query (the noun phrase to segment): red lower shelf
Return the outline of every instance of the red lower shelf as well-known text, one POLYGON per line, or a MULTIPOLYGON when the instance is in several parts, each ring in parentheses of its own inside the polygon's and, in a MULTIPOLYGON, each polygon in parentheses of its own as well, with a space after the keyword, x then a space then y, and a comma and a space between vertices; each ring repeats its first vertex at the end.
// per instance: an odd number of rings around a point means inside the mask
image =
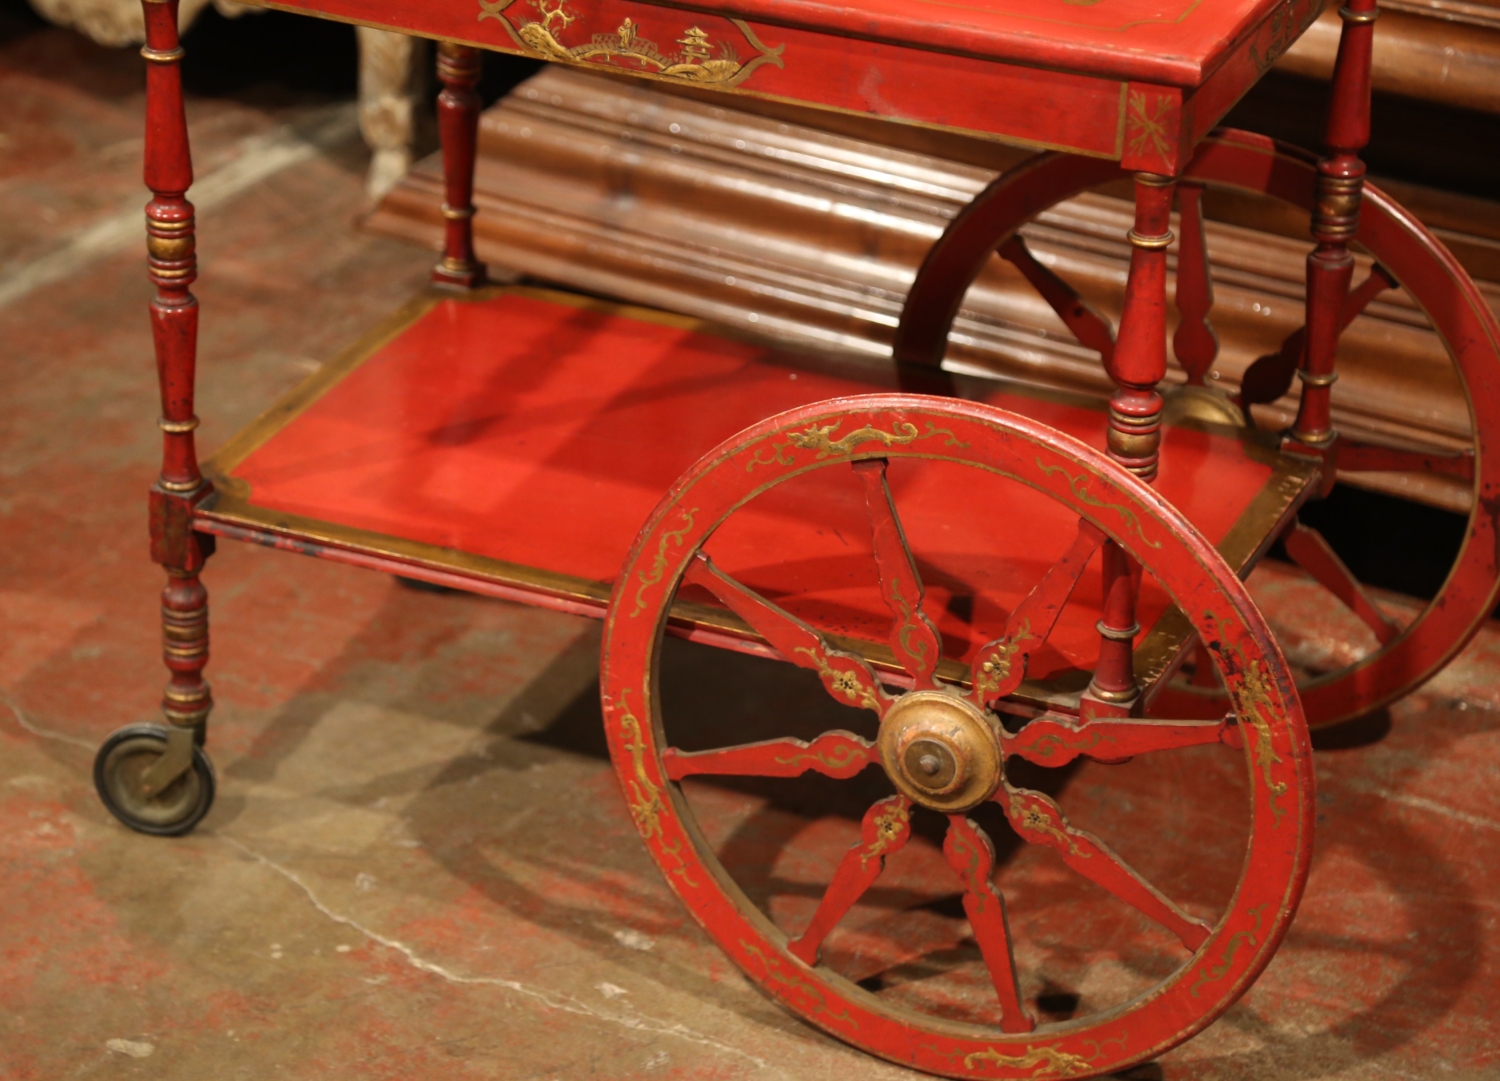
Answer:
MULTIPOLYGON (((200 529, 597 615, 641 523, 677 477, 723 439, 772 413, 827 398, 891 389, 877 369, 863 379, 817 371, 805 360, 709 333, 691 321, 535 290, 511 289, 418 301, 390 325, 317 375, 216 455, 206 467, 220 495, 200 513, 200 529)), ((1075 523, 1059 505, 1011 481, 952 466, 893 464, 890 480, 950 659, 960 663, 1002 629, 1006 615, 1071 540, 1075 523)), ((717 564, 827 632, 872 642, 885 640, 890 618, 879 599, 861 490, 838 470, 822 470, 758 497, 711 538, 709 549, 717 564)), ((1159 487, 1236 566, 1246 565, 1303 496, 1309 473, 1234 435, 1174 426, 1165 433, 1159 487)), ((976 379, 959 388, 964 395, 1031 416, 1096 446, 1103 443, 1106 418, 1100 406, 1034 397, 976 379)), ((1090 664, 1097 644, 1098 576, 1089 574, 1033 671, 1041 677, 1090 664)), ((1148 582, 1139 615, 1148 632, 1168 603, 1148 582)))

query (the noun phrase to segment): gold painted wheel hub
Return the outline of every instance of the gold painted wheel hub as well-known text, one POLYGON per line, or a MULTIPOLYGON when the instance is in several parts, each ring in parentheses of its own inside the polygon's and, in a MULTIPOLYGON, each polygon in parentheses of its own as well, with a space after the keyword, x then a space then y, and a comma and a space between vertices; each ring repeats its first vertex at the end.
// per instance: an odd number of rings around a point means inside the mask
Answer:
POLYGON ((995 723, 967 701, 941 691, 908 692, 889 709, 880 727, 878 746, 884 768, 899 791, 918 804, 946 813, 958 813, 981 803, 995 791, 1003 779, 1003 756, 995 723))

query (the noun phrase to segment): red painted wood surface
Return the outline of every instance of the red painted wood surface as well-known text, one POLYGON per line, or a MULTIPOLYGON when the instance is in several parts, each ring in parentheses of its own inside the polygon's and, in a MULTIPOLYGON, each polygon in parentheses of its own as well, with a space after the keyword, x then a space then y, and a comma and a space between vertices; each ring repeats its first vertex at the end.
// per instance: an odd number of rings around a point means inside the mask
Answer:
POLYGON ((1133 168, 1172 173, 1205 134, 1323 9, 1322 0, 1102 0, 1085 5, 1053 0, 987 0, 965 5, 929 0, 880 0, 855 6, 798 0, 742 0, 731 8, 712 5, 665 6, 631 0, 458 0, 442 4, 415 4, 384 0, 280 0, 273 6, 559 61, 768 96, 899 120, 980 132, 1027 144, 1068 149, 1126 161, 1133 168))
MULTIPOLYGON (((869 392, 880 385, 819 374, 761 347, 515 292, 480 300, 444 299, 232 470, 233 483, 248 484, 253 505, 610 584, 650 507, 700 453, 732 433, 778 410, 835 396, 869 392)), ((927 588, 926 611, 945 638, 949 656, 964 659, 1004 631, 1008 614, 1074 541, 1078 522, 1052 502, 1001 478, 977 478, 905 461, 892 464, 888 476, 927 588), (953 511, 986 501, 1014 508, 1000 519, 953 511)), ((872 541, 864 493, 856 478, 818 475, 771 494, 720 532, 713 551, 719 566, 822 630, 885 642, 891 619, 869 556, 872 541)), ((1237 440, 1186 429, 1167 429, 1159 488, 1212 540, 1219 541, 1272 473, 1269 466, 1247 458, 1237 440)), ((1097 650, 1098 575, 1085 574, 1057 632, 1033 661, 1033 676, 1088 662, 1097 650)), ((1099 410, 1017 395, 994 387, 983 400, 1024 412, 1096 447, 1103 446, 1106 418, 1099 410)), ((1167 602, 1147 580, 1138 619, 1149 629, 1167 602)))
MULTIPOLYGON (((1233 50, 1287 9, 1299 20, 1306 17, 1306 4, 1275 0, 1101 0, 1086 5, 1058 0, 977 0, 963 4, 940 0, 867 0, 857 5, 811 0, 737 0, 732 5, 696 4, 672 5, 673 10, 738 17, 770 26, 802 27, 845 38, 874 40, 1028 64, 1187 87, 1199 85, 1233 50)), ((294 5, 313 13, 341 14, 374 24, 401 25, 404 19, 423 18, 465 28, 487 15, 522 6, 519 0, 414 5, 392 0, 305 0, 294 5)), ((569 6, 589 32, 614 32, 617 12, 599 0, 571 0, 569 6)), ((1290 36, 1290 27, 1277 25, 1278 39, 1290 36)))

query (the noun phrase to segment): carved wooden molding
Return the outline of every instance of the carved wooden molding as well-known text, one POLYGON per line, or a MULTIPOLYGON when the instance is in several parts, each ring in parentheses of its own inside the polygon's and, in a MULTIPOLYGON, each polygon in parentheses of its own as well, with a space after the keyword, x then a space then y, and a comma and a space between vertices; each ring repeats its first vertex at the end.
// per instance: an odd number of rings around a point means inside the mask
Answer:
POLYGON ((1381 0, 1379 7, 1383 10, 1407 13, 1445 21, 1500 29, 1500 0, 1381 0))
MULTIPOLYGON (((1454 106, 1500 114, 1500 4, 1427 0, 1381 0, 1382 15, 1374 41, 1372 78, 1374 89, 1454 106)), ((1278 62, 1279 69, 1322 79, 1331 78, 1341 25, 1333 4, 1324 13, 1278 62)))

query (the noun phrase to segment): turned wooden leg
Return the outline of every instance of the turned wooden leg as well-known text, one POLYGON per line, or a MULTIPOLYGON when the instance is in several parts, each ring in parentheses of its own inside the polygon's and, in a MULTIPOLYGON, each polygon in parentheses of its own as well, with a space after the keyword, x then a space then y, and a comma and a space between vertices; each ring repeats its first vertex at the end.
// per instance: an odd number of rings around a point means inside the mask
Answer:
POLYGON ((1173 238, 1168 228, 1173 192, 1173 180, 1149 174, 1137 174, 1135 181, 1136 206, 1135 225, 1128 235, 1133 250, 1112 371, 1117 387, 1109 403, 1108 453, 1128 470, 1147 482, 1154 480, 1158 471, 1162 399, 1156 388, 1166 373, 1166 286, 1167 248, 1173 238))
MULTIPOLYGON (((1110 455, 1126 469, 1150 483, 1158 473, 1163 400, 1156 387, 1167 372, 1166 277, 1167 248, 1173 239, 1169 226, 1174 182, 1170 178, 1142 173, 1135 176, 1136 215, 1129 237, 1133 252, 1111 372, 1117 387, 1110 401, 1107 443, 1110 455)), ((1103 547, 1104 606, 1098 628, 1100 635, 1100 660, 1086 697, 1092 713, 1128 713, 1140 695, 1133 673, 1133 642, 1140 630, 1135 614, 1139 572, 1127 555, 1111 541, 1103 547)))
POLYGON ((443 42, 438 45, 437 74, 443 88, 438 98, 438 116, 444 168, 445 202, 442 210, 445 220, 444 255, 431 274, 435 283, 460 288, 471 288, 484 284, 486 269, 475 257, 472 223, 475 212, 472 199, 481 100, 475 88, 480 76, 482 52, 476 48, 443 42))
POLYGON ((206 597, 197 576, 212 549, 213 537, 192 530, 193 508, 211 493, 211 487, 201 474, 196 454, 194 405, 198 304, 189 288, 196 277, 194 208, 185 196, 193 177, 181 85, 176 0, 145 0, 148 117, 145 150, 145 182, 154 195, 146 208, 149 273, 157 291, 150 308, 161 395, 163 446, 163 468, 151 494, 152 555, 170 574, 163 604, 165 659, 172 674, 164 704, 169 723, 201 732, 211 703, 200 673, 207 657, 206 597))
MULTIPOLYGON (((154 195, 146 207, 148 266, 156 291, 150 309, 160 387, 163 458, 161 473, 150 495, 152 557, 168 571, 162 609, 164 660, 171 674, 163 700, 163 714, 174 732, 189 734, 201 744, 212 699, 201 673, 207 659, 207 597, 197 577, 212 548, 213 538, 192 531, 193 508, 212 492, 200 472, 196 454, 194 402, 198 305, 189 288, 196 277, 194 208, 185 196, 193 177, 182 93, 176 0, 144 0, 148 44, 141 50, 147 61, 147 119, 144 180, 154 195)), ((175 735, 173 753, 165 756, 147 779, 158 789, 190 765, 175 735)))
POLYGON ((213 770, 202 747, 212 700, 202 673, 208 657, 207 597, 198 575, 213 549, 213 537, 193 531, 195 507, 213 492, 201 474, 195 448, 194 392, 198 306, 189 288, 196 276, 193 205, 185 197, 193 179, 181 84, 177 0, 143 0, 147 41, 141 52, 147 61, 144 180, 153 195, 146 207, 148 267, 155 289, 150 311, 161 398, 162 469, 149 497, 151 555, 169 575, 162 597, 163 655, 170 674, 161 705, 167 725, 129 725, 109 735, 95 758, 94 781, 104 805, 127 826, 147 834, 174 835, 190 831, 206 814, 215 796, 213 770))
POLYGON ((1310 227, 1317 246, 1307 259, 1306 343, 1298 373, 1303 385, 1297 417, 1290 435, 1293 440, 1310 448, 1327 448, 1336 437, 1330 421, 1331 386, 1336 379, 1335 358, 1354 262, 1347 243, 1357 234, 1365 166, 1358 155, 1370 138, 1370 76, 1374 23, 1378 13, 1375 0, 1349 0, 1340 11, 1344 24, 1333 81, 1333 92, 1325 138, 1327 154, 1319 161, 1318 195, 1310 227))
POLYGON ((1141 629, 1135 618, 1138 580, 1130 557, 1114 542, 1106 542, 1102 547, 1104 598, 1101 618, 1096 626, 1100 636, 1099 659, 1086 696, 1097 706, 1092 713, 1126 713, 1133 706, 1139 694, 1133 671, 1133 642, 1141 629))

